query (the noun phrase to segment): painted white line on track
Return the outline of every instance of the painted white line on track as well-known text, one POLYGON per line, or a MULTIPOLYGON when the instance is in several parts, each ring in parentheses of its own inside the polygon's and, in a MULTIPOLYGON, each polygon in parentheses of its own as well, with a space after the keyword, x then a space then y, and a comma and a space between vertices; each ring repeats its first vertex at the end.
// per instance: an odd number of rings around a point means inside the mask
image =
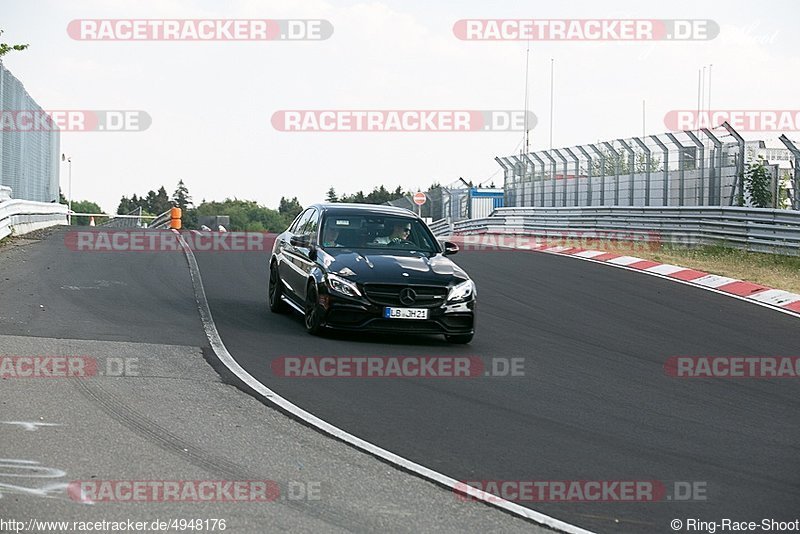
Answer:
POLYGON ((285 411, 313 426, 322 432, 341 440, 361 450, 424 478, 451 489, 455 492, 459 492, 515 515, 558 531, 570 534, 593 534, 592 532, 541 513, 467 485, 452 478, 402 457, 355 436, 325 421, 302 409, 276 393, 260 382, 239 365, 226 348, 216 328, 206 296, 196 258, 181 234, 176 232, 188 262, 196 301, 203 326, 211 347, 217 357, 229 370, 254 391, 285 411))
POLYGON ((625 266, 644 261, 642 258, 640 258, 629 256, 623 256, 607 260, 607 263, 610 263, 618 265, 623 265, 625 266))
POLYGON ((668 264, 662 264, 658 265, 644 269, 644 271, 657 274, 665 275, 669 275, 680 271, 687 270, 687 268, 668 264))
POLYGON ((750 295, 750 299, 778 306, 783 306, 800 300, 800 295, 792 293, 787 291, 775 289, 771 289, 750 295))
POLYGON ((741 280, 731 278, 719 275, 710 274, 699 278, 692 279, 692 283, 707 287, 717 288, 734 282, 740 282, 741 280))
POLYGON ((588 250, 587 250, 580 252, 572 255, 575 256, 586 258, 592 258, 606 253, 602 251, 588 250))

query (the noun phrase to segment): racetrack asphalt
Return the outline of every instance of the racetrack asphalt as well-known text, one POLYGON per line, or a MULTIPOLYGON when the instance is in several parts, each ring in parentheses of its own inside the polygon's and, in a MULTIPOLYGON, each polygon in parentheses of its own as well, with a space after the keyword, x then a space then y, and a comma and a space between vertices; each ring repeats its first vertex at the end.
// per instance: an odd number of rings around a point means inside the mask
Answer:
POLYGON ((647 275, 565 257, 511 250, 462 252, 453 258, 477 281, 479 299, 477 333, 470 346, 449 345, 439 336, 385 336, 361 334, 306 335, 299 314, 274 315, 266 308, 267 253, 196 253, 214 319, 227 348, 240 364, 269 388, 319 417, 363 439, 454 478, 467 481, 659 481, 667 492, 658 502, 521 502, 526 506, 581 527, 602 532, 668 532, 671 519, 794 520, 800 504, 799 418, 798 379, 684 379, 667 376, 663 364, 673 356, 796 356, 800 342, 799 319, 738 300, 647 275), (287 356, 424 356, 464 355, 490 359, 524 358, 524 376, 459 379, 337 378, 282 378, 270 368, 275 359, 287 356), (680 488, 698 488, 688 501, 680 488))

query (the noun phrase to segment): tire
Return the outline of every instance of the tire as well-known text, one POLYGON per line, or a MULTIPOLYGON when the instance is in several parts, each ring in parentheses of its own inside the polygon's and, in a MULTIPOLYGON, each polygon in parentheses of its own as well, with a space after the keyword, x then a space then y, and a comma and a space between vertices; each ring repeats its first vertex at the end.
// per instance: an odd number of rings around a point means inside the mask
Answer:
POLYGON ((319 335, 323 332, 322 319, 322 309, 318 302, 318 291, 315 283, 313 281, 308 283, 305 306, 304 322, 307 332, 313 335, 319 335))
POLYGON ((451 343, 456 344, 467 344, 471 342, 473 338, 474 334, 460 334, 458 335, 445 335, 446 340, 451 343))
POLYGON ((268 290, 268 302, 270 310, 274 313, 284 313, 287 309, 287 304, 282 300, 283 292, 283 288, 279 276, 276 262, 272 262, 270 268, 268 290))

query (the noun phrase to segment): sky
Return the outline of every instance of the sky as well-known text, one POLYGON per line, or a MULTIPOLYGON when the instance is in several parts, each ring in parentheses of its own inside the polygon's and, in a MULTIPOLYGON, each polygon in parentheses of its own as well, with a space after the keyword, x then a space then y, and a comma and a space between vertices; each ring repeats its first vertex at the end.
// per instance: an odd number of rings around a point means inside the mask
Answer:
MULTIPOLYGON (((195 202, 238 197, 276 208, 281 197, 298 197, 303 206, 323 199, 330 186, 340 193, 367 192, 377 185, 414 190, 464 179, 501 185, 502 175, 494 157, 519 152, 523 132, 286 132, 275 130, 270 120, 275 111, 301 109, 386 110, 523 110, 525 100, 526 41, 463 41, 454 37, 453 26, 458 19, 588 19, 713 19, 721 33, 713 40, 630 42, 534 41, 530 42, 528 102, 538 121, 529 141, 533 151, 550 145, 550 64, 554 60, 553 147, 558 147, 641 135, 644 99, 646 134, 665 132, 664 117, 667 111, 697 107, 698 69, 713 63, 711 83, 712 109, 798 109, 800 80, 800 32, 792 31, 800 13, 798 1, 672 1, 668 3, 582 0, 566 2, 494 1, 155 0, 0 0, 1 42, 31 44, 29 49, 7 55, 3 62, 45 110, 144 110, 153 119, 149 129, 136 132, 61 132, 61 149, 73 159, 73 198, 97 201, 105 211, 115 211, 121 195, 141 194, 164 185, 170 194, 182 178, 195 202), (163 19, 326 19, 333 25, 333 36, 323 41, 225 41, 203 42, 147 41, 84 41, 71 39, 66 28, 73 19, 163 19)), ((61 186, 66 192, 67 167, 61 169, 61 186)))

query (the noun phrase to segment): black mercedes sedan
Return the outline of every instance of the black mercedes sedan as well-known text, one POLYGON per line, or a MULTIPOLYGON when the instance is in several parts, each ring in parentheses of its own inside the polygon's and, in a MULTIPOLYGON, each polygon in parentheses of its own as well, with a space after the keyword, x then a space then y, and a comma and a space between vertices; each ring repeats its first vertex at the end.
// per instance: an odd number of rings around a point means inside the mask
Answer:
POLYGON ((447 257, 458 252, 458 246, 449 242, 440 243, 421 219, 406 209, 377 205, 332 203, 313 205, 301 213, 284 233, 277 235, 269 263, 268 302, 272 312, 280 313, 292 308, 303 314, 307 331, 316 335, 329 328, 341 330, 443 334, 451 343, 470 343, 474 334, 476 286, 464 271, 447 257))

